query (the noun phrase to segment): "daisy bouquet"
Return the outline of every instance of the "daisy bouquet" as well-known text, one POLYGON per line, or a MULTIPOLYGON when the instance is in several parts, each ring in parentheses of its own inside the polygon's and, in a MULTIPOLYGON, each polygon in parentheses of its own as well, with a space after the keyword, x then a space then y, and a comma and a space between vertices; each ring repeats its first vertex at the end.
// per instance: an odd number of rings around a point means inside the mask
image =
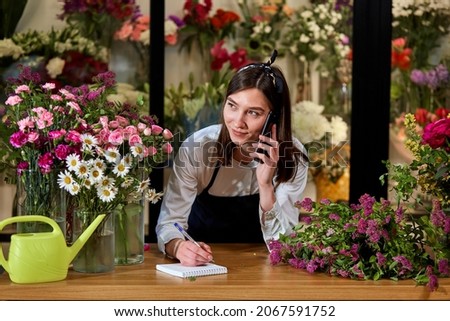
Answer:
MULTIPOLYGON (((158 126, 151 117, 142 117, 130 120, 122 115, 116 115, 111 119, 107 116, 100 117, 99 122, 92 124, 89 130, 79 134, 80 149, 73 153, 69 154, 65 160, 65 170, 59 173, 58 184, 77 199, 77 207, 85 208, 85 212, 95 216, 102 213, 110 213, 119 206, 143 199, 156 203, 162 195, 150 187, 149 175, 153 167, 164 161, 166 155, 171 154, 172 146, 167 140, 172 138, 171 132, 158 126)), ((89 224, 91 220, 86 218, 89 224)))

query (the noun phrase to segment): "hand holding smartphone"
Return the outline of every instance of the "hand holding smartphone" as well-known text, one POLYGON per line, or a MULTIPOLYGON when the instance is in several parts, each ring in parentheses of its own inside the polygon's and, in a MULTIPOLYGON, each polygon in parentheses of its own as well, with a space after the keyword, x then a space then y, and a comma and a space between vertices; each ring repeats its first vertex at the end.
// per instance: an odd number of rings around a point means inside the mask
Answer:
MULTIPOLYGON (((261 135, 263 135, 267 137, 271 137, 271 133, 272 127, 273 125, 278 123, 278 115, 272 111, 270 111, 263 126, 261 131, 261 135)), ((267 152, 264 150, 260 148, 259 147, 256 151, 257 153, 261 153, 266 155, 267 156, 268 156, 267 152)), ((260 161, 260 159, 256 157, 256 160, 260 161)))

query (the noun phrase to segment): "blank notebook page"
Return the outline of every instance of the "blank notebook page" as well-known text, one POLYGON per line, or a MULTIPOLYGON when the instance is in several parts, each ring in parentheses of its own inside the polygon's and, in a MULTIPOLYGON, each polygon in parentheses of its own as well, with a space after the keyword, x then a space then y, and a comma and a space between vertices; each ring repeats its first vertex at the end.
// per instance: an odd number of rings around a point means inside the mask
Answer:
POLYGON ((226 267, 215 264, 210 263, 205 265, 199 266, 184 266, 179 263, 172 263, 170 264, 157 264, 156 267, 157 270, 175 276, 184 278, 204 276, 220 274, 225 274, 228 272, 226 267))

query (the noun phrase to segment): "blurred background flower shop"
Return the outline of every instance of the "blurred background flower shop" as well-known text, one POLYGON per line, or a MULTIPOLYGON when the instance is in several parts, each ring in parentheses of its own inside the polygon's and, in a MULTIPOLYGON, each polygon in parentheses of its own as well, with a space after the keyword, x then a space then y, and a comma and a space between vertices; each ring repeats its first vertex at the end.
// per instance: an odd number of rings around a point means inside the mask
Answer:
MULTIPOLYGON (((0 136, 0 220, 15 214, 16 175, 15 171, 17 151, 10 144, 11 129, 8 123, 5 89, 8 77, 17 77, 20 66, 28 66, 46 81, 51 81, 61 88, 67 85, 76 86, 93 83, 92 77, 101 72, 114 71, 117 84, 107 100, 133 103, 140 100, 140 114, 157 114, 160 122, 173 133, 172 146, 174 156, 182 140, 198 129, 217 122, 227 83, 235 70, 250 62, 267 60, 274 48, 281 54, 276 62, 286 74, 291 89, 294 133, 307 147, 311 161, 309 182, 303 197, 348 202, 350 198, 351 168, 359 157, 352 157, 356 147, 352 143, 352 137, 362 137, 364 133, 352 134, 352 126, 372 128, 379 112, 377 108, 363 111, 368 117, 356 119, 352 109, 352 94, 356 85, 374 80, 370 76, 355 83, 353 77, 356 67, 354 46, 356 38, 353 0, 173 0, 158 1, 136 0, 110 1, 17 0, 0 2, 0 114, 2 118, 0 136), (153 85, 163 89, 163 97, 152 101, 153 85), (162 53, 165 64, 161 67, 154 59, 154 52, 162 53), (163 35, 163 45, 155 49, 153 41, 163 35), (154 31, 155 20, 163 22, 163 30, 154 31)), ((415 114, 415 131, 420 134, 428 124, 448 117, 450 109, 449 82, 450 52, 450 0, 392 0, 389 37, 390 64, 389 81, 382 83, 389 88, 389 123, 379 138, 388 150, 388 167, 394 170, 396 164, 410 164, 416 155, 405 144, 409 138, 406 114, 415 114)), ((171 170, 171 158, 154 172, 162 178, 161 190, 171 170)), ((415 186, 397 192, 412 193, 426 201, 428 194, 415 186)), ((390 185, 388 198, 393 198, 394 189, 390 185)), ((367 144, 378 134, 371 132, 367 144)), ((369 43, 379 41, 375 39, 364 39, 369 43)))

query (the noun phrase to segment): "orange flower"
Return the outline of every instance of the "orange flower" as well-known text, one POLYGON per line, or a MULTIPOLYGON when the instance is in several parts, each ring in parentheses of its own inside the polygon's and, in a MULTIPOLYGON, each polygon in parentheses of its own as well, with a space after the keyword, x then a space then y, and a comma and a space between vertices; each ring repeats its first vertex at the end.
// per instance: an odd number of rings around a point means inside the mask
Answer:
POLYGON ((267 14, 272 15, 272 16, 276 14, 278 10, 278 6, 274 4, 272 5, 262 5, 261 8, 261 12, 267 14))
POLYGON ((220 30, 233 23, 237 21, 239 21, 239 16, 235 13, 232 11, 227 11, 220 9, 218 9, 215 15, 211 18, 210 22, 214 29, 216 30, 220 30))

